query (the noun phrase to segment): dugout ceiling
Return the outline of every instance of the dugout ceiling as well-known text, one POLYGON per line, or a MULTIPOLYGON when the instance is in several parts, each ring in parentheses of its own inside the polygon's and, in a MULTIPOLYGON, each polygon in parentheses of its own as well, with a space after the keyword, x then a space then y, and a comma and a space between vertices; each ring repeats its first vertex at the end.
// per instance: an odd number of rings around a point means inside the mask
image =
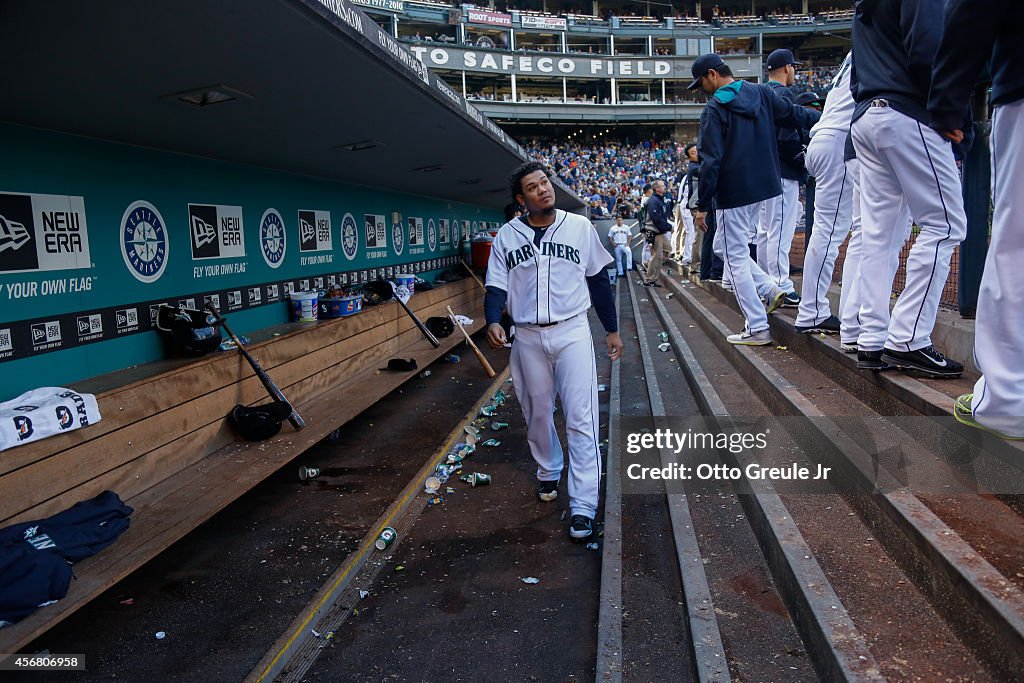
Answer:
MULTIPOLYGON (((3 121, 107 140, 496 208, 508 202, 506 176, 525 156, 522 148, 418 62, 401 45, 346 0, 122 0, 52 3, 29 0, 8 0, 0 4, 0 25, 5 28, 0 47, 0 63, 4 64, 4 101, 0 114, 3 121), (232 100, 200 106, 182 101, 209 99, 208 85, 232 100)), ((562 186, 558 188, 559 206, 575 210, 581 203, 562 186)))

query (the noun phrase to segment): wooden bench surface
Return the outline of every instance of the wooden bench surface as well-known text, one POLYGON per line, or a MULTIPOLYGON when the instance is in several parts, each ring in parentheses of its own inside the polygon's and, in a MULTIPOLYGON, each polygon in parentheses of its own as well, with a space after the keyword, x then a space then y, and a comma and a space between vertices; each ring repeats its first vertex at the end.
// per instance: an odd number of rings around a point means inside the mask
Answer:
MULTIPOLYGON (((108 549, 75 565, 75 578, 66 598, 0 631, 0 652, 15 652, 153 557, 284 465, 418 373, 377 372, 391 357, 415 358, 421 369, 463 341, 458 330, 434 349, 395 302, 367 309, 354 317, 319 323, 247 347, 306 420, 306 428, 297 432, 286 422, 277 437, 263 442, 238 441, 224 418, 235 403, 252 404, 269 401, 264 388, 239 353, 223 353, 188 363, 97 395, 103 420, 93 426, 13 449, 0 461, 0 527, 21 521, 44 518, 110 488, 135 509, 129 529, 108 549)), ((446 314, 446 306, 475 319, 470 334, 484 327, 481 289, 470 279, 417 294, 409 304, 421 319, 446 314)))

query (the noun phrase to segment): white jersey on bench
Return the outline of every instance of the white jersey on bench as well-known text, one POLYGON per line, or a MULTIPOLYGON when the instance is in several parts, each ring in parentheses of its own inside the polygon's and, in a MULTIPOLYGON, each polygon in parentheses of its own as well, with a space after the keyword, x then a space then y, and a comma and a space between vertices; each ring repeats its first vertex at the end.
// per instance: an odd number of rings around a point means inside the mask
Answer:
POLYGON ((45 387, 29 391, 14 399, 0 404, 0 451, 19 445, 83 427, 98 422, 101 418, 95 396, 60 387, 45 387))

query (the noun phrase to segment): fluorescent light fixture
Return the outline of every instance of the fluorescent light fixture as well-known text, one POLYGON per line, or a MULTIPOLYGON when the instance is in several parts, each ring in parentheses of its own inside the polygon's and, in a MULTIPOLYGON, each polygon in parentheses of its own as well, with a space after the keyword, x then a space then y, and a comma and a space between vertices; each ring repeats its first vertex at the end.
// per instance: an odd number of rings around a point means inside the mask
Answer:
POLYGON ((195 89, 166 96, 162 99, 173 99, 196 106, 201 107, 232 101, 238 99, 252 99, 251 95, 237 89, 222 84, 218 84, 195 89))

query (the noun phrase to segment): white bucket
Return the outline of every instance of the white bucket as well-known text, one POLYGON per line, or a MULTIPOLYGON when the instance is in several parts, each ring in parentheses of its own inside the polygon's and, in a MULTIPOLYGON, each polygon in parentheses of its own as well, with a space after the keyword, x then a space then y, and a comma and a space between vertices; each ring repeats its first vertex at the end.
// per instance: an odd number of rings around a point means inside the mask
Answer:
POLYGON ((415 279, 415 275, 406 273, 395 273, 395 282, 397 287, 406 287, 410 296, 414 294, 415 279))
POLYGON ((297 322, 316 322, 318 319, 318 292, 314 291, 308 292, 293 292, 291 295, 291 301, 293 316, 297 322))

